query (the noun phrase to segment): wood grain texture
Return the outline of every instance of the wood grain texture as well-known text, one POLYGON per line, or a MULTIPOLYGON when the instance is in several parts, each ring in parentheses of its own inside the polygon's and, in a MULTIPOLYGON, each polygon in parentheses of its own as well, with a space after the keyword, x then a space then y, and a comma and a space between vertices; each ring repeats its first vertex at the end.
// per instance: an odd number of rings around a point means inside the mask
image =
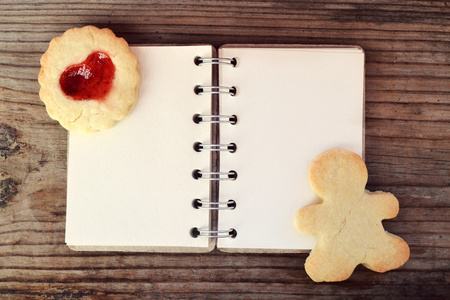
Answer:
POLYGON ((47 298, 51 299, 98 298, 126 299, 137 298, 197 299, 213 298, 234 299, 296 299, 304 297, 332 298, 336 297, 355 298, 443 298, 450 295, 450 222, 450 33, 450 3, 445 1, 338 0, 330 1, 119 1, 24 1, 3 0, 0 6, 0 298, 13 299, 47 298), (395 219, 383 222, 387 230, 404 238, 411 247, 411 259, 399 269, 381 275, 359 266, 346 282, 316 284, 307 277, 303 267, 307 254, 227 254, 216 251, 201 255, 85 252, 71 252, 64 244, 67 143, 67 132, 48 116, 38 96, 39 60, 51 39, 72 27, 79 27, 87 24, 110 28, 132 44, 165 43, 189 44, 202 43, 218 46, 228 43, 352 44, 361 46, 366 51, 366 160, 369 171, 369 189, 390 191, 400 200, 400 213, 395 219))

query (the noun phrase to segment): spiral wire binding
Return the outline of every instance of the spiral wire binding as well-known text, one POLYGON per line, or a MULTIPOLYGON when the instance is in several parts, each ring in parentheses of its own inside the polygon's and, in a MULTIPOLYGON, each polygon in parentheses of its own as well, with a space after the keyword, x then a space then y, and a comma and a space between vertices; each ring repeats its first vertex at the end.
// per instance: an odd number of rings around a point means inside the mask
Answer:
POLYGON ((233 153, 236 151, 237 147, 235 143, 223 144, 204 144, 200 142, 196 142, 193 147, 196 152, 207 151, 230 151, 228 152, 233 153))
POLYGON ((237 231, 233 228, 231 228, 227 230, 212 230, 200 229, 196 227, 195 227, 191 229, 191 235, 195 238, 199 237, 208 238, 235 238, 237 235, 237 231))
MULTIPOLYGON (((233 170, 226 172, 204 172, 197 169, 192 172, 193 178, 197 180, 222 181, 229 180, 236 180, 237 176, 237 172, 233 170)), ((200 229, 194 226, 191 230, 191 236, 195 238, 199 237, 208 238, 235 238, 238 232, 233 228, 226 230, 216 230, 200 229)), ((237 123, 237 115, 206 115, 194 114, 193 121, 198 124, 201 123, 217 124, 224 123, 228 123, 233 125, 237 123)), ((197 209, 220 210, 232 210, 236 208, 236 202, 230 199, 226 202, 217 202, 205 201, 198 199, 193 199, 193 207, 197 209)), ((198 85, 193 88, 196 95, 208 94, 227 94, 232 96, 236 95, 237 91, 236 87, 218 86, 204 86, 198 85)), ((235 143, 223 144, 204 144, 197 141, 194 145, 194 150, 198 152, 205 151, 224 151, 235 152, 237 148, 235 143)), ((197 66, 208 64, 211 65, 217 65, 226 64, 236 68, 237 62, 236 58, 222 58, 200 57, 195 57, 194 62, 197 66)))
POLYGON ((197 57, 194 59, 194 63, 199 66, 207 64, 215 64, 219 65, 222 64, 226 64, 230 65, 234 67, 237 65, 237 61, 236 58, 222 58, 202 57, 197 57))
POLYGON ((199 180, 222 181, 226 181, 227 180, 232 181, 236 180, 237 176, 237 172, 233 170, 231 170, 228 172, 204 172, 198 169, 195 169, 192 174, 194 178, 194 179, 199 180), (225 176, 227 177, 222 177, 225 176))
POLYGON ((194 208, 198 209, 219 210, 234 210, 236 207, 236 203, 235 201, 230 199, 226 202, 216 202, 204 201, 199 199, 195 199, 194 198, 193 203, 194 208))
POLYGON ((204 86, 198 85, 194 87, 194 91, 197 95, 210 94, 228 94, 232 96, 236 96, 237 91, 236 87, 232 86, 231 87, 225 86, 204 86))
POLYGON ((196 124, 203 123, 215 124, 222 123, 228 123, 232 125, 236 124, 238 120, 236 115, 206 115, 196 114, 193 116, 193 120, 196 124))

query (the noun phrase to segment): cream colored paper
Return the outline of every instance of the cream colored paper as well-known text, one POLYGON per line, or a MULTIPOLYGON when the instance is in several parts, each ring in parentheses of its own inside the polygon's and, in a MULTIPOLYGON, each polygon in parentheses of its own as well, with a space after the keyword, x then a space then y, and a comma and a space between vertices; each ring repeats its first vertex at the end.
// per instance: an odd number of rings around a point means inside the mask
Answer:
POLYGON ((220 183, 220 201, 235 200, 237 204, 236 210, 220 212, 219 219, 219 229, 235 228, 237 232, 236 239, 218 239, 218 248, 227 251, 294 251, 313 248, 316 242, 312 236, 303 236, 296 232, 293 225, 294 216, 298 209, 317 201, 307 179, 309 165, 315 156, 331 148, 344 148, 362 155, 363 147, 363 114, 364 56, 363 51, 357 48, 336 48, 332 49, 314 48, 297 49, 293 48, 280 49, 272 48, 224 48, 219 50, 219 57, 235 57, 238 61, 237 67, 221 66, 219 71, 220 85, 237 87, 238 92, 235 98, 227 95, 221 96, 221 114, 236 114, 239 122, 234 126, 227 124, 221 125, 221 143, 235 142, 237 146, 236 153, 221 153, 221 171, 235 170, 238 174, 237 180, 220 183))
POLYGON ((209 240, 190 237, 190 229, 195 226, 208 228, 209 224, 208 211, 193 209, 192 200, 196 198, 207 200, 209 191, 208 182, 194 180, 191 174, 194 169, 209 170, 209 154, 195 152, 192 145, 196 141, 209 143, 210 128, 206 125, 193 123, 193 114, 210 114, 211 98, 207 95, 198 96, 193 91, 195 85, 211 85, 211 66, 195 66, 194 61, 195 56, 212 57, 212 46, 148 46, 131 48, 139 60, 142 79, 139 99, 129 116, 111 129, 89 135, 71 132, 69 139, 66 242, 73 249, 86 250, 172 251, 176 252, 209 251, 209 240))

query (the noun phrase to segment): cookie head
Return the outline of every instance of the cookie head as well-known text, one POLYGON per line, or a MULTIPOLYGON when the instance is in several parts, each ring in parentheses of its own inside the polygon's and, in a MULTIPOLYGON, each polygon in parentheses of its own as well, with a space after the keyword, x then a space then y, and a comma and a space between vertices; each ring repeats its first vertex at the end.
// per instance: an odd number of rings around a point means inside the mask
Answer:
POLYGON ((126 117, 137 100, 140 79, 137 59, 124 39, 116 37, 110 29, 100 29, 93 26, 84 26, 86 27, 69 29, 61 36, 55 38, 51 41, 48 49, 41 58, 41 68, 38 79, 41 86, 39 94, 41 99, 45 104, 48 114, 54 119, 59 121, 62 126, 69 130, 78 130, 84 132, 90 132, 110 128, 118 121, 126 117))
POLYGON ((309 172, 309 181, 316 194, 322 199, 326 198, 329 201, 333 201, 333 199, 341 199, 342 197, 354 199, 363 194, 368 178, 367 169, 362 159, 356 153, 341 149, 325 152, 316 157, 312 163, 309 172))

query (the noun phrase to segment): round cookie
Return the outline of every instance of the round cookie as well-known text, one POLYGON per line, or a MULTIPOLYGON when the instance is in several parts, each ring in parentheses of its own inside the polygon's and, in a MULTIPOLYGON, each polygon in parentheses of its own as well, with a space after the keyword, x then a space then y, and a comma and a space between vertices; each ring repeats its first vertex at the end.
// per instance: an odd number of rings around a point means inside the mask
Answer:
POLYGON ((140 81, 137 58, 131 51, 127 43, 123 38, 118 38, 109 28, 99 29, 93 26, 86 26, 82 28, 75 28, 67 30, 62 36, 56 37, 50 42, 48 49, 41 58, 41 68, 38 79, 41 87, 39 94, 41 99, 45 103, 47 111, 51 118, 58 120, 63 127, 69 130, 78 130, 87 133, 110 128, 118 121, 126 117, 137 100, 140 81))

